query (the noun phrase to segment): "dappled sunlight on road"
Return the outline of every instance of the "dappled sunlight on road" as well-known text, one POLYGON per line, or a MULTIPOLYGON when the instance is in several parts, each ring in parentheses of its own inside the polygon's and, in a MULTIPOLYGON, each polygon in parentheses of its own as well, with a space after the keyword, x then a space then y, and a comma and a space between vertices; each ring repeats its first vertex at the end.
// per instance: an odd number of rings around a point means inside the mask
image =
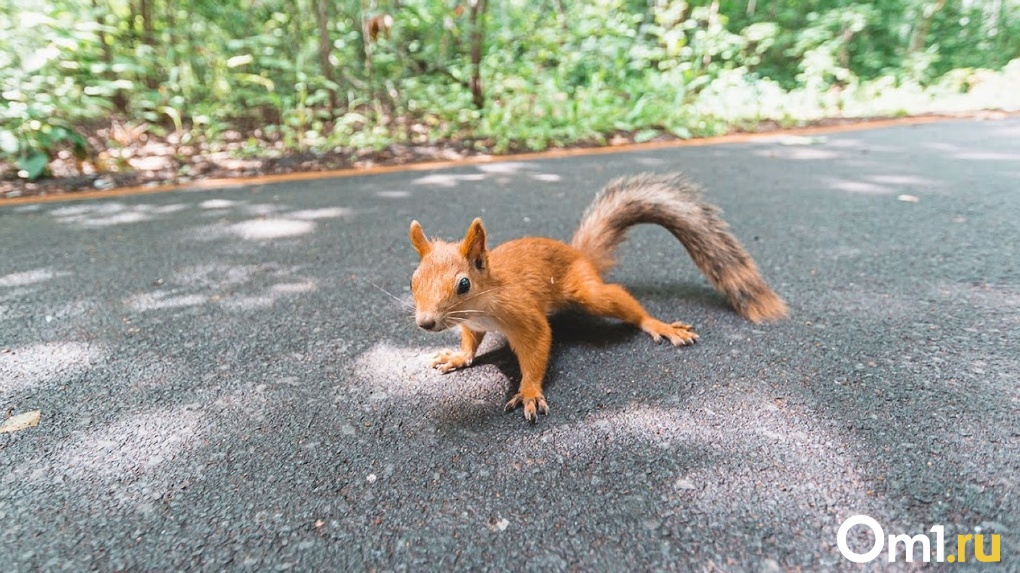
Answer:
POLYGON ((885 195, 897 192, 889 187, 865 181, 840 179, 828 179, 826 182, 827 186, 833 189, 857 194, 874 195, 885 195))
POLYGON ((1020 162, 1020 153, 983 152, 973 151, 967 151, 959 152, 954 156, 958 159, 966 161, 993 161, 1016 162, 1020 162))
POLYGON ((312 233, 316 228, 315 221, 323 219, 332 219, 352 216, 352 210, 347 208, 335 207, 311 210, 303 210, 287 213, 281 213, 276 216, 256 219, 232 224, 222 227, 209 229, 206 235, 207 239, 223 238, 225 236, 233 236, 244 239, 257 241, 296 237, 312 233))
POLYGON ((476 182, 484 180, 486 176, 482 173, 470 174, 440 173, 433 173, 414 179, 412 184, 443 187, 450 188, 457 187, 460 183, 469 182, 476 182))
POLYGON ((318 288, 317 284, 313 279, 300 282, 282 283, 271 286, 269 292, 278 295, 286 295, 301 294, 315 292, 318 288))
POLYGON ((845 442, 846 438, 828 430, 816 421, 814 414, 787 406, 769 396, 751 391, 713 398, 704 403, 665 405, 633 404, 621 408, 593 414, 575 424, 551 424, 536 437, 524 437, 511 441, 508 448, 519 457, 563 454, 590 456, 611 448, 642 450, 652 447, 668 455, 685 456, 685 452, 707 455, 714 463, 697 466, 678 478, 667 495, 683 495, 686 505, 729 506, 736 500, 749 506, 782 498, 802 511, 836 493, 841 498, 866 503, 866 485, 853 455, 856 448, 845 442), (731 484, 764 483, 775 484, 774 491, 766 492, 731 484))
POLYGON ((61 445, 59 453, 51 459, 49 470, 38 467, 34 470, 32 477, 57 473, 70 474, 79 479, 87 479, 93 476, 135 479, 141 474, 157 470, 162 464, 171 460, 183 450, 195 446, 202 418, 201 413, 195 409, 184 406, 180 407, 156 407, 96 428, 78 432, 74 438, 61 445))
MULTIPOLYGON (((318 220, 349 218, 355 214, 351 208, 338 206, 290 211, 287 206, 269 203, 251 203, 244 201, 213 198, 193 203, 177 203, 165 205, 140 204, 130 205, 116 201, 109 201, 66 206, 52 209, 49 213, 56 221, 87 229, 151 222, 176 213, 196 209, 205 217, 220 217, 221 222, 189 231, 190 238, 209 241, 236 238, 258 242, 307 236, 316 230, 318 220), (231 215, 255 217, 245 221, 231 221, 221 220, 231 215)), ((9 281, 24 280, 13 276, 9 281)))
MULTIPOLYGON (((173 468, 188 463, 183 456, 194 450, 208 446, 207 437, 223 431, 222 424, 228 419, 235 423, 242 419, 258 417, 259 392, 248 391, 235 392, 183 405, 160 404, 144 406, 128 416, 122 413, 108 421, 93 420, 86 426, 79 426, 69 434, 50 440, 44 452, 34 460, 6 467, 0 474, 0 485, 14 486, 28 490, 35 487, 59 486, 62 495, 73 496, 102 489, 104 493, 102 504, 106 509, 120 507, 136 511, 150 511, 153 503, 165 502, 182 488, 179 468, 175 478, 173 468)), ((43 412, 43 429, 51 425, 49 417, 74 418, 72 412, 43 412)), ((190 480, 201 480, 204 463, 187 471, 190 480)))
POLYGON ((766 396, 751 391, 735 396, 718 397, 714 400, 697 405, 686 406, 679 402, 673 405, 632 404, 622 408, 593 414, 584 419, 578 427, 565 426, 551 427, 544 433, 543 440, 557 448, 578 449, 598 448, 606 442, 622 441, 626 443, 643 442, 662 449, 683 449, 690 446, 711 447, 727 450, 763 451, 779 447, 790 451, 784 451, 792 467, 807 465, 822 456, 839 465, 850 465, 849 459, 842 459, 839 447, 826 454, 818 443, 831 442, 834 438, 819 439, 825 432, 812 421, 809 413, 792 411, 766 396))
MULTIPOLYGON (((823 417, 768 390, 746 387, 723 393, 647 401, 640 398, 614 406, 589 408, 602 401, 596 390, 561 374, 547 393, 552 411, 531 427, 517 413, 501 413, 510 386, 517 384, 493 365, 476 366, 444 376, 429 368, 428 357, 438 347, 414 348, 381 341, 353 360, 352 386, 337 388, 337 401, 359 400, 379 418, 397 417, 410 436, 447 432, 486 444, 490 441, 477 437, 495 431, 507 433, 484 457, 483 472, 513 481, 532 472, 571 473, 576 470, 597 490, 620 502, 648 503, 645 518, 652 527, 693 513, 728 515, 738 506, 749 520, 779 511, 789 518, 816 521, 820 509, 834 516, 860 511, 881 511, 886 502, 869 491, 874 486, 859 465, 859 447, 823 417), (654 476, 627 478, 644 484, 632 499, 604 480, 629 468, 654 461, 661 460, 654 476), (507 423, 520 429, 503 429, 507 423)), ((487 340, 490 349, 504 342, 487 340)))
POLYGON ((352 209, 341 207, 328 207, 330 208, 310 209, 302 210, 286 213, 287 218, 309 221, 324 219, 328 219, 350 217, 353 213, 352 209))
POLYGON ((43 342, 9 348, 0 353, 0 398, 41 385, 71 380, 88 370, 93 363, 101 359, 105 354, 103 350, 95 345, 68 341, 70 342, 43 342))
POLYGON ((858 195, 889 195, 922 192, 929 194, 933 192, 944 193, 942 184, 930 178, 917 175, 897 173, 886 173, 870 175, 863 174, 856 179, 823 177, 819 179, 823 184, 832 189, 858 195))
POLYGON ((883 144, 872 140, 868 140, 843 134, 832 138, 823 136, 824 142, 824 146, 844 150, 853 151, 858 153, 879 154, 892 154, 903 153, 905 150, 902 146, 890 144, 883 144))
POLYGON ((909 186, 925 186, 929 187, 937 185, 938 182, 929 178, 915 175, 895 174, 885 174, 883 175, 872 175, 865 178, 871 181, 881 184, 909 186))
POLYGON ((43 267, 28 271, 11 273, 0 277, 0 287, 15 287, 31 285, 51 280, 51 279, 71 275, 72 273, 65 271, 57 271, 47 267, 43 267))
MULTIPOLYGON (((205 214, 225 217, 234 211, 257 218, 238 222, 223 220, 217 223, 198 228, 189 232, 188 238, 201 241, 214 241, 235 238, 256 242, 262 242, 280 239, 290 239, 310 235, 317 229, 318 221, 330 219, 344 219, 354 215, 354 210, 344 207, 330 207, 289 211, 283 206, 268 204, 241 204, 234 202, 217 202, 205 214)), ((207 201, 202 204, 211 203, 207 201)))
POLYGON ((240 203, 236 201, 223 199, 210 199, 199 203, 199 207, 203 209, 211 210, 228 209, 239 205, 240 203))
POLYGON ((558 174, 538 171, 539 166, 533 163, 509 161, 473 165, 477 173, 458 173, 436 172, 413 179, 412 184, 426 186, 448 188, 454 188, 473 183, 484 181, 489 181, 500 184, 508 184, 515 178, 521 177, 545 183, 553 183, 561 181, 562 177, 558 174))
POLYGON ((187 267, 159 281, 160 288, 154 291, 133 294, 124 299, 123 304, 132 311, 141 312, 196 306, 214 302, 225 309, 245 311, 264 309, 272 306, 278 299, 315 292, 318 288, 317 280, 301 276, 299 268, 266 263, 258 265, 228 265, 210 264, 187 267), (266 286, 256 284, 265 280, 278 281, 266 286))
MULTIPOLYGON (((927 142, 920 144, 924 147, 942 152, 957 160, 968 161, 977 161, 1020 162, 1020 153, 982 150, 976 150, 966 145, 939 141, 937 142, 927 142)), ((1003 130, 1001 136, 1007 137, 1008 130, 1003 130)))
MULTIPOLYGON (((780 447, 792 467, 803 467, 822 457, 834 465, 849 467, 852 462, 842 454, 835 436, 819 439, 826 431, 815 424, 810 413, 793 411, 770 397, 753 392, 744 392, 737 396, 720 397, 717 402, 687 406, 678 398, 672 403, 655 405, 634 403, 624 407, 590 414, 574 425, 564 422, 572 417, 554 412, 539 422, 540 449, 582 451, 598 450, 613 442, 650 445, 663 449, 706 448, 752 452, 780 447), (818 451, 818 443, 827 443, 833 447, 831 452, 818 451)), ((444 375, 429 367, 431 354, 442 347, 414 348, 379 342, 358 356, 353 363, 354 378, 373 403, 402 410, 414 403, 425 409, 457 407, 457 401, 465 408, 478 399, 491 401, 494 410, 501 406, 510 386, 517 383, 491 365, 475 366, 444 375)), ((530 433, 508 444, 524 456, 536 455, 534 437, 530 433)), ((505 343, 498 336, 487 340, 479 353, 480 357, 505 343)), ((579 387, 580 394, 558 401, 596 400, 590 389, 579 387)), ((570 391, 569 384, 561 382, 549 396, 551 404, 556 405, 556 392, 570 391)), ((347 397, 357 388, 342 388, 338 393, 347 397)))
POLYGON ((504 161, 496 163, 482 164, 475 167, 483 173, 497 175, 512 175, 522 173, 527 173, 534 170, 537 167, 532 163, 512 161, 504 161))
POLYGON ((139 312, 180 308, 204 304, 208 300, 208 296, 195 294, 185 294, 175 295, 166 291, 159 290, 154 292, 132 295, 125 300, 124 304, 128 309, 139 312))
POLYGON ((91 203, 61 207, 51 210, 50 215, 60 222, 72 224, 87 228, 98 228, 124 224, 139 223, 153 220, 159 217, 188 209, 189 205, 181 203, 166 205, 154 205, 146 204, 126 205, 120 202, 107 202, 91 203))
POLYGON ((249 240, 266 240, 295 237, 311 233, 315 228, 314 222, 286 219, 268 218, 242 222, 227 226, 223 230, 228 234, 249 240))
POLYGON ((412 195, 409 191, 399 190, 382 190, 384 191, 379 191, 375 194, 377 197, 389 199, 399 199, 408 198, 412 195))
POLYGON ((235 286, 253 281, 261 274, 266 273, 274 277, 284 278, 297 271, 297 268, 282 268, 271 263, 244 265, 235 265, 212 263, 204 264, 185 267, 175 272, 169 282, 171 284, 177 283, 186 287, 213 289, 235 286))
POLYGON ((789 147, 777 146, 755 150, 754 154, 761 157, 800 161, 807 161, 830 160, 845 158, 846 154, 829 149, 822 149, 815 147, 789 147))
POLYGON ((658 169, 669 164, 665 159, 658 157, 639 156, 634 158, 634 162, 645 167, 658 169))
MULTIPOLYGON (((896 195, 906 193, 943 191, 940 180, 925 174, 915 173, 908 153, 909 148, 893 146, 883 146, 852 138, 801 137, 789 138, 778 137, 770 143, 758 143, 751 148, 751 154, 764 159, 791 162, 791 169, 801 169, 794 164, 802 162, 841 163, 852 167, 852 171, 839 176, 814 175, 822 187, 855 195, 874 196, 896 195), (884 157, 902 157, 902 170, 890 172, 889 161, 878 161, 884 157)), ((929 143, 928 146, 957 153, 958 149, 952 144, 929 143)))
MULTIPOLYGON (((451 344, 420 349, 399 347, 386 342, 377 343, 357 358, 353 364, 355 378, 367 388, 370 399, 376 402, 387 401, 397 408, 400 401, 424 402, 433 401, 435 407, 451 406, 453 402, 462 401, 467 405, 473 398, 484 398, 498 404, 507 393, 508 379, 493 366, 476 366, 456 373, 442 374, 430 367, 431 356, 438 350, 456 346, 458 340, 451 338, 451 344)), ((480 357, 499 344, 498 337, 490 335, 484 342, 479 352, 480 357)), ((342 390, 340 394, 346 394, 350 389, 342 390)))
POLYGON ((551 173, 538 173, 530 175, 533 180, 544 182, 559 182, 562 178, 560 175, 551 173))

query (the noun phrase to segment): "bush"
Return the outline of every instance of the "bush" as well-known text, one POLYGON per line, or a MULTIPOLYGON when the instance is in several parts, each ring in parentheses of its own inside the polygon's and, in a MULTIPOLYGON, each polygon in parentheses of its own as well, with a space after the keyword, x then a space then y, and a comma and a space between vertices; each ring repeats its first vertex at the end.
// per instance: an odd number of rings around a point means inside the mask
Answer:
POLYGON ((22 178, 45 176, 47 160, 63 148, 82 155, 89 149, 74 127, 92 121, 146 122, 155 130, 183 132, 182 141, 205 137, 213 146, 230 131, 259 132, 273 139, 273 151, 245 145, 246 153, 385 147, 393 143, 426 143, 457 138, 488 150, 539 149, 582 141, 600 142, 621 131, 645 140, 666 132, 681 137, 722 132, 732 125, 748 127, 761 120, 792 122, 832 115, 871 115, 935 109, 940 98, 952 107, 1016 105, 1015 70, 1008 57, 1020 53, 1020 3, 979 0, 967 4, 897 0, 849 5, 831 0, 780 0, 766 5, 720 2, 509 0, 500 3, 417 0, 372 3, 323 0, 284 1, 192 0, 184 6, 165 0, 41 0, 30 5, 6 3, 0 10, 0 34, 10 48, 0 52, 0 160, 12 163, 22 178))

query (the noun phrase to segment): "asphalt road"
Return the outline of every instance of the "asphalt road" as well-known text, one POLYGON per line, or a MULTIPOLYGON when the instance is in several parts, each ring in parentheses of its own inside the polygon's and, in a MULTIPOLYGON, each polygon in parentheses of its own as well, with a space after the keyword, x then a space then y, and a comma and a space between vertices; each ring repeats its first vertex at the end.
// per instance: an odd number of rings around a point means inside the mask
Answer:
MULTIPOLYGON (((49 570, 294 570, 781 571, 859 570, 836 548, 839 525, 855 514, 871 515, 887 534, 920 534, 943 524, 952 555, 957 534, 1000 535, 1000 570, 1020 570, 1020 119, 983 122, 963 121, 845 133, 810 142, 781 139, 259 186, 0 208, 0 406, 12 414, 41 410, 39 426, 0 436, 0 569, 6 572, 49 570), (476 366, 444 376, 427 368, 426 356, 458 339, 417 330, 409 311, 383 291, 409 300, 408 279, 418 260, 407 239, 408 222, 417 217, 430 235, 460 237, 473 216, 483 216, 493 244, 524 234, 567 238, 596 190, 614 175, 679 169, 703 184, 793 313, 785 323, 757 327, 741 319, 707 286, 676 241, 659 227, 636 228, 613 274, 657 317, 695 323, 702 340, 691 348, 657 345, 637 330, 581 316, 560 317, 546 386, 551 412, 534 426, 501 409, 520 378, 515 361, 500 339, 488 339, 476 366)), ((864 554, 874 539, 860 526, 850 534, 851 549, 864 554)), ((885 551, 872 567, 911 570, 918 564, 886 563, 885 551)), ((980 570, 972 548, 963 567, 980 570)))

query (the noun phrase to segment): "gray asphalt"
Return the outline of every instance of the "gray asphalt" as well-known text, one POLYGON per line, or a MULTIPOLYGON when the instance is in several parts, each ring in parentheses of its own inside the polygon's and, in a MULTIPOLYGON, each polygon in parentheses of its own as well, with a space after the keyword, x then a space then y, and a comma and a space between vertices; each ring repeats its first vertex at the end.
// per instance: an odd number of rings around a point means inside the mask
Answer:
MULTIPOLYGON (((968 532, 1001 535, 1001 570, 1020 571, 1020 120, 953 122, 845 133, 812 142, 782 140, 485 165, 317 181, 0 208, 0 417, 41 409, 39 427, 0 435, 0 569, 7 572, 47 570, 298 570, 781 571, 860 570, 837 550, 837 530, 850 515, 869 514, 890 534, 920 534, 941 523, 949 537, 968 532), (757 327, 741 319, 706 285, 676 241, 663 229, 642 226, 623 247, 615 274, 656 317, 695 323, 702 340, 688 349, 655 344, 638 330, 577 315, 560 316, 546 386, 551 412, 534 426, 501 408, 520 380, 515 360, 499 338, 488 339, 474 367, 443 376, 426 367, 429 353, 457 343, 456 335, 419 332, 404 302, 417 257, 406 239, 409 220, 417 218, 431 236, 460 237, 474 216, 483 216, 493 244, 527 234, 567 239, 598 187, 616 175, 680 169, 704 185, 793 314, 785 323, 757 327)), ((849 536, 856 552, 865 553, 873 539, 859 526, 849 536)), ((887 563, 883 552, 873 569, 915 569, 917 564, 887 563)))

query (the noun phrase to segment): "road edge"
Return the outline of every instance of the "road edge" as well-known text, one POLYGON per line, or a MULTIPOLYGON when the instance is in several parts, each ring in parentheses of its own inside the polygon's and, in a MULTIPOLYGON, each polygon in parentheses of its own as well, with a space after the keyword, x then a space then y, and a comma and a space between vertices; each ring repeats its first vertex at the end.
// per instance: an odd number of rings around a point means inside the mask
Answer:
MULTIPOLYGON (((34 204, 95 200, 156 194, 177 191, 207 191, 234 187, 341 178, 418 171, 430 171, 454 167, 517 161, 604 155, 606 154, 742 143, 792 136, 813 136, 862 131, 877 129, 989 118, 974 114, 960 115, 931 115, 871 120, 838 125, 812 126, 755 133, 742 133, 703 138, 629 144, 612 146, 556 149, 505 155, 478 155, 456 160, 427 162, 322 171, 314 171, 232 178, 217 178, 181 183, 135 186, 93 191, 6 198, 0 198, 0 208, 34 204)), ((1002 113, 990 119, 1010 118, 1014 114, 1002 113)))

